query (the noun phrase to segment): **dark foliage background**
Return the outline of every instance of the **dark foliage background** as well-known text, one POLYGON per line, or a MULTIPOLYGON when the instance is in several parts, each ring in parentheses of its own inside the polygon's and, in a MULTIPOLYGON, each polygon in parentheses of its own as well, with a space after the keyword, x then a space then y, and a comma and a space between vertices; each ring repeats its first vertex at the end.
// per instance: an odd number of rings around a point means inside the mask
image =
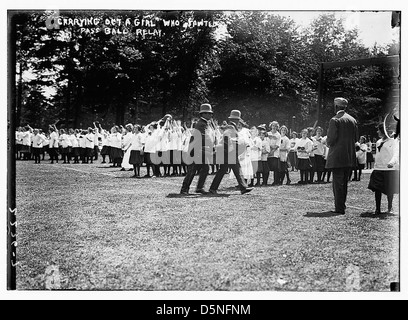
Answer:
MULTIPOLYGON (((161 37, 142 37, 136 33, 137 26, 131 26, 127 34, 105 34, 103 27, 96 33, 85 32, 76 26, 61 26, 58 30, 45 27, 51 13, 46 11, 11 12, 16 21, 17 125, 29 125, 46 129, 48 124, 57 122, 62 127, 86 127, 98 120, 106 129, 114 124, 137 123, 145 124, 170 112, 177 119, 187 121, 196 116, 201 103, 210 102, 214 107, 215 117, 221 121, 235 108, 239 108, 248 124, 255 125, 276 120, 294 130, 313 125, 317 117, 318 87, 320 63, 396 55, 400 52, 399 43, 391 43, 384 47, 366 48, 359 39, 359 30, 346 30, 343 21, 336 18, 334 13, 323 13, 305 30, 299 28, 294 21, 273 12, 261 11, 224 12, 210 11, 108 11, 61 11, 60 15, 67 18, 100 18, 103 24, 107 17, 148 19, 156 22, 156 29, 161 31, 161 37), (216 22, 220 27, 185 28, 164 26, 162 19, 177 20, 182 24, 192 20, 216 22)), ((342 95, 349 99, 351 112, 359 120, 361 134, 375 135, 375 124, 398 104, 399 70, 389 65, 356 66, 326 70, 322 104, 319 116, 319 125, 325 128, 333 112, 332 101, 335 96, 342 95)))

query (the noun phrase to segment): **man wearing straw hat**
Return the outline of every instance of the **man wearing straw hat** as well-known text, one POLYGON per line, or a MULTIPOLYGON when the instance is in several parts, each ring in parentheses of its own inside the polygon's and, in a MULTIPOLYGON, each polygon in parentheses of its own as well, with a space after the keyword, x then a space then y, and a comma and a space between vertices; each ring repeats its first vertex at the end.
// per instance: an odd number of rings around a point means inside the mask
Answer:
POLYGON ((197 183, 196 192, 197 193, 205 194, 204 188, 205 182, 209 172, 209 161, 205 160, 210 157, 212 158, 214 142, 215 136, 212 131, 211 120, 213 115, 212 106, 209 104, 201 104, 199 113, 201 117, 195 125, 189 145, 189 152, 194 151, 194 162, 189 164, 186 176, 184 178, 180 194, 184 195, 188 195, 190 186, 197 171, 199 174, 199 178, 197 183))
POLYGON ((332 169, 333 175, 333 189, 335 204, 335 212, 341 214, 345 214, 348 182, 348 178, 352 169, 356 163, 356 159, 355 144, 358 140, 358 130, 356 120, 346 112, 348 101, 344 98, 338 97, 334 99, 334 104, 336 115, 330 120, 327 135, 327 144, 329 148, 326 165, 326 169, 332 169))
POLYGON ((236 178, 242 195, 253 190, 253 188, 248 187, 244 179, 238 157, 240 154, 240 149, 245 150, 246 146, 244 145, 240 145, 238 138, 238 130, 237 128, 238 124, 244 122, 241 118, 241 112, 238 110, 232 110, 229 117, 229 122, 225 129, 223 142, 217 150, 217 161, 221 152, 223 157, 220 167, 215 176, 209 190, 209 194, 216 194, 219 186, 224 176, 230 167, 236 178))

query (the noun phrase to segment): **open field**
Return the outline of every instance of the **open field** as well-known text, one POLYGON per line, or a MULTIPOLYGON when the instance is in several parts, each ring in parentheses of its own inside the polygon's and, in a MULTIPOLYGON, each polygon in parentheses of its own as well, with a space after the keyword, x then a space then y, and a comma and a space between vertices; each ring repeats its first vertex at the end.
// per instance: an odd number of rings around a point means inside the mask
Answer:
MULTIPOLYGON (((394 199, 395 215, 373 215, 375 206, 373 193, 367 189, 369 173, 365 171, 360 182, 350 182, 346 216, 328 213, 333 207, 331 184, 297 185, 298 172, 291 172, 292 185, 258 188, 243 196, 234 188, 236 181, 225 176, 218 196, 195 195, 187 197, 178 197, 183 177, 172 177, 149 179, 132 179, 133 172, 123 172, 106 164, 51 164, 47 161, 37 164, 25 161, 17 161, 17 278, 17 290, 42 290, 48 288, 67 290, 127 290, 150 291, 166 290, 197 291, 359 291, 370 292, 389 291, 390 283, 399 281, 399 198, 394 199), (54 282, 50 287, 50 269, 54 268, 54 282)), ((207 189, 214 176, 210 175, 206 184, 207 189)), ((385 196, 382 209, 386 210, 385 196)), ((196 178, 190 191, 194 191, 196 178)))

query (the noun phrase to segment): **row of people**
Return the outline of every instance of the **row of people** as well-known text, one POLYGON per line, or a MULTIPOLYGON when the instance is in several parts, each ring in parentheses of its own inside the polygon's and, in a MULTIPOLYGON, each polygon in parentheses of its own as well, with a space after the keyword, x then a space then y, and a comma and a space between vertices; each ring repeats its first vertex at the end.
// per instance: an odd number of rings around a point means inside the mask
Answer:
MULTIPOLYGON (((40 158, 44 159, 45 151, 49 152, 51 163, 58 162, 58 153, 64 163, 80 163, 91 163, 98 158, 98 152, 102 157, 102 163, 107 163, 106 156, 113 167, 121 167, 121 170, 134 170, 134 177, 140 177, 140 167, 146 164, 147 172, 146 177, 170 175, 170 170, 174 169, 172 175, 186 175, 187 167, 183 160, 183 154, 187 152, 190 138, 194 125, 194 120, 191 127, 181 126, 180 121, 174 121, 169 114, 162 119, 144 126, 128 124, 124 126, 114 126, 108 131, 94 123, 94 128, 89 128, 85 130, 71 129, 67 132, 63 129, 58 130, 55 125, 49 127, 49 134, 44 134, 38 129, 33 129, 28 126, 26 132, 20 129, 16 134, 16 141, 24 140, 25 146, 29 138, 32 142, 28 148, 17 148, 20 153, 27 154, 31 148, 35 163, 40 163, 40 158), (162 159, 162 163, 152 162, 153 157, 162 159), (165 172, 160 171, 161 166, 165 172)), ((244 177, 250 186, 267 185, 270 173, 273 173, 273 185, 282 185, 286 176, 286 185, 291 183, 289 172, 290 168, 299 170, 300 174, 299 184, 314 183, 323 183, 326 176, 329 183, 331 172, 325 169, 325 163, 328 151, 322 127, 302 129, 300 139, 296 133, 292 133, 292 139, 288 137, 289 129, 285 126, 279 127, 278 122, 272 121, 268 127, 264 124, 249 129, 243 121, 239 134, 244 139, 246 146, 246 151, 239 156, 244 177), (313 181, 316 174, 317 180, 313 181)), ((214 141, 220 141, 225 126, 211 121, 212 131, 214 141)), ((362 136, 357 153, 366 156, 368 148, 362 136)), ((214 163, 210 166, 213 174, 219 169, 219 165, 214 163)), ((358 180, 361 175, 361 165, 358 174, 358 180)))

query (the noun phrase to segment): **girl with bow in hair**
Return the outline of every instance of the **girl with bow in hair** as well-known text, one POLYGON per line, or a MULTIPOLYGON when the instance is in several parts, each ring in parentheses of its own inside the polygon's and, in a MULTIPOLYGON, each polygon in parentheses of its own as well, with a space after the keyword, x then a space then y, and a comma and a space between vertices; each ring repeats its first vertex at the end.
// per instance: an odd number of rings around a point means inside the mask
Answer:
POLYGON ((399 139, 395 139, 391 138, 387 135, 385 125, 379 125, 377 132, 380 139, 378 140, 376 145, 377 149, 375 160, 374 169, 370 177, 368 188, 375 193, 375 199, 376 207, 375 214, 381 214, 381 202, 382 194, 387 195, 388 205, 388 214, 393 214, 393 200, 394 194, 399 194, 399 139))

